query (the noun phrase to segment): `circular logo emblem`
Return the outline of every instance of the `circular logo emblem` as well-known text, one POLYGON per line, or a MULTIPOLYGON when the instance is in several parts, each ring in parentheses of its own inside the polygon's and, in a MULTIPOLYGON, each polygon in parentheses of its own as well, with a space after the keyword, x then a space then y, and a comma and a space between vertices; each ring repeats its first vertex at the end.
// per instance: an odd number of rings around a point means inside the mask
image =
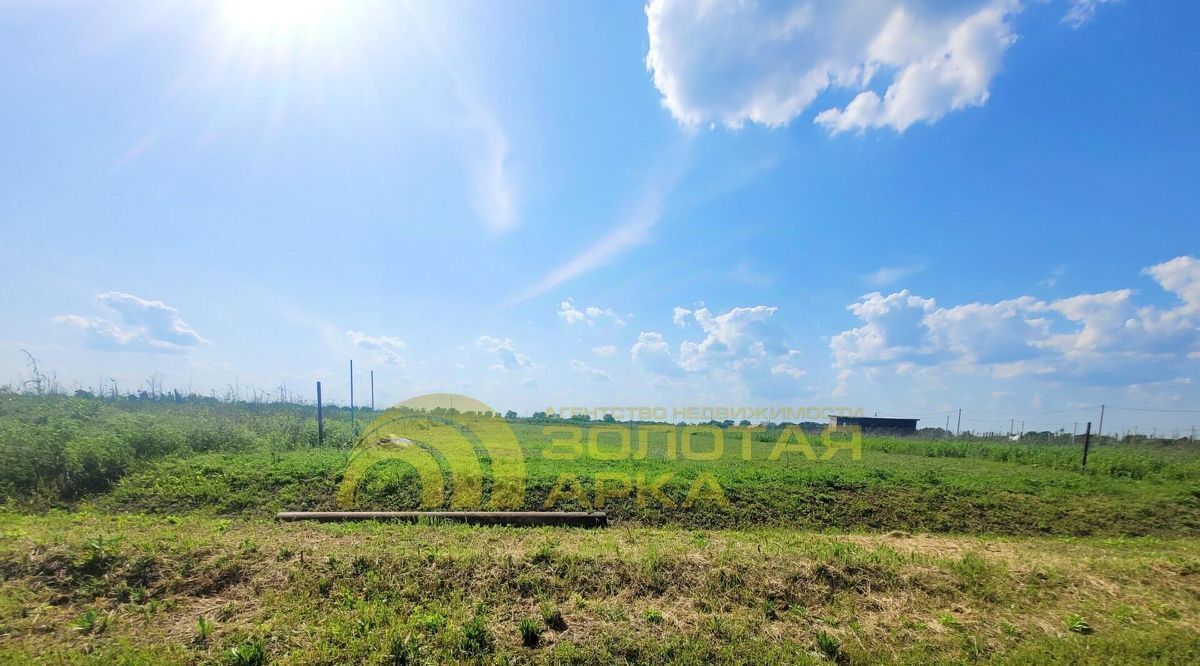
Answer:
POLYGON ((524 507, 526 476, 523 453, 515 434, 499 413, 480 401, 461 395, 441 393, 418 396, 400 403, 386 410, 366 427, 351 449, 349 463, 337 493, 338 505, 345 510, 357 507, 360 483, 376 465, 400 463, 411 467, 421 481, 421 509, 438 510, 449 504, 450 510, 516 510, 524 507))

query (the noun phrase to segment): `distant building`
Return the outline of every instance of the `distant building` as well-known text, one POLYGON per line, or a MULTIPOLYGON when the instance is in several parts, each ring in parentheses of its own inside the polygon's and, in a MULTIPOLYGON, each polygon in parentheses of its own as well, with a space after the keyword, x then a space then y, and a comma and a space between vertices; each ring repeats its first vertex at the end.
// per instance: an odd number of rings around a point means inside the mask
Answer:
POLYGON ((844 416, 829 415, 829 424, 832 430, 836 431, 849 426, 857 426, 861 428, 863 434, 901 436, 916 435, 918 419, 897 418, 844 416))

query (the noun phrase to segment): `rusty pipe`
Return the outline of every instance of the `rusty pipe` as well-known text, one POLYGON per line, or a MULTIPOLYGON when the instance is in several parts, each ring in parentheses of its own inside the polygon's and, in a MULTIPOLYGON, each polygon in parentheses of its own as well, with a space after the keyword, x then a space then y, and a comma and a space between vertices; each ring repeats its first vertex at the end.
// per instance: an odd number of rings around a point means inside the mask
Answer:
POLYGON ((603 512, 571 512, 525 511, 508 512, 496 511, 296 511, 276 513, 277 521, 293 521, 310 520, 322 522, 358 521, 369 520, 387 520, 409 522, 417 522, 423 520, 440 520, 477 525, 535 526, 562 526, 592 528, 607 527, 608 523, 607 514, 603 512))

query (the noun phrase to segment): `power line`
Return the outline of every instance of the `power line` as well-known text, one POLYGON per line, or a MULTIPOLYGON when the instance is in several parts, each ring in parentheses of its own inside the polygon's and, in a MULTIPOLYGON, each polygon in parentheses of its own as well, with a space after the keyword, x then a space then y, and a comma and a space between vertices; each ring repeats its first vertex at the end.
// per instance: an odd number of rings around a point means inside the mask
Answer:
POLYGON ((1019 416, 1026 415, 1045 415, 1098 410, 1100 406, 1094 406, 1090 407, 1084 407, 1056 410, 1011 411, 993 412, 978 410, 971 410, 973 413, 998 416, 1007 415, 1015 415, 1019 416))
POLYGON ((1128 411, 1162 413, 1185 413, 1200 414, 1200 410, 1189 410, 1185 409, 1177 410, 1163 409, 1141 408, 1122 407, 1109 405, 1107 409, 1114 409, 1128 411))
POLYGON ((956 412, 956 410, 952 409, 946 411, 922 414, 909 414, 903 415, 880 413, 879 415, 884 417, 903 418, 928 418, 936 416, 944 416, 952 414, 956 412))

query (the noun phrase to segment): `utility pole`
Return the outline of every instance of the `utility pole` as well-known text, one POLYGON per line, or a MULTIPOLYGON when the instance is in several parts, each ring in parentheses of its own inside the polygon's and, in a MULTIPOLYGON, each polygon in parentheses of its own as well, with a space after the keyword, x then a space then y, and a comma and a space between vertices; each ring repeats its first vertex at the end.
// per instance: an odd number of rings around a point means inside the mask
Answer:
POLYGON ((1011 438, 1015 424, 1015 419, 1010 419, 1010 429, 1008 432, 1008 436, 1011 438))
POLYGON ((322 392, 321 382, 319 380, 316 384, 317 398, 317 410, 318 432, 318 446, 323 445, 323 437, 324 433, 323 424, 323 415, 322 392))
POLYGON ((1086 469, 1086 466, 1090 441, 1091 422, 1087 422, 1085 433, 1082 462, 1082 467, 1086 469))
POLYGON ((371 409, 373 413, 375 409, 374 379, 374 373, 372 369, 370 372, 370 387, 371 405, 371 409))
POLYGON ((958 438, 961 434, 961 421, 962 409, 960 407, 958 411, 955 434, 958 438))
POLYGON ((1099 421, 1097 429, 1097 435, 1098 439, 1101 436, 1102 432, 1103 423, 1105 410, 1105 406, 1103 403, 1101 406, 1099 421))
POLYGON ((1072 439, 1072 444, 1075 440, 1077 435, 1077 429, 1078 423, 1074 422, 1073 426, 1072 439))

